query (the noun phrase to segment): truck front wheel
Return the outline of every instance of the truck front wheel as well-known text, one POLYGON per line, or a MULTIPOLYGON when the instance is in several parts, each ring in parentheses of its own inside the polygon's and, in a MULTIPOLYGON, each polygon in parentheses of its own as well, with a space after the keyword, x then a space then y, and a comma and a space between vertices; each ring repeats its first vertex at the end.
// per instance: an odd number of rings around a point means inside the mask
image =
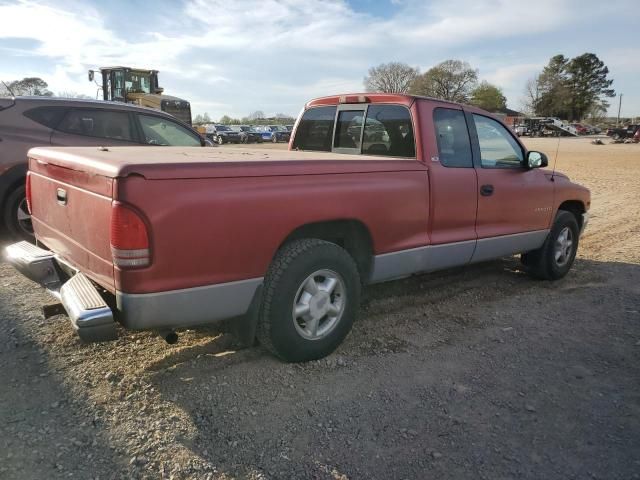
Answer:
POLYGON ((571 268, 577 252, 579 237, 579 226, 573 213, 561 209, 557 215, 553 226, 543 246, 537 250, 523 254, 521 258, 522 262, 527 268, 530 274, 536 278, 548 280, 556 280, 565 276, 571 268))
POLYGON ((257 332, 257 338, 263 346, 282 359, 289 362, 301 362, 322 358, 334 351, 349 333, 358 310, 360 297, 360 279, 356 265, 352 257, 338 245, 318 239, 303 239, 293 241, 283 247, 276 256, 265 277, 264 290, 257 332))

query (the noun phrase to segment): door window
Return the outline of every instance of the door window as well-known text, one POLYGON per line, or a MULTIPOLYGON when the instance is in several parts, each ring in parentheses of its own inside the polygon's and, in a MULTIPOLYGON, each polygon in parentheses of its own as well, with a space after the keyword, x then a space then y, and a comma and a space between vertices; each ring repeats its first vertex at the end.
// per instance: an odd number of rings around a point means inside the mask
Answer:
POLYGON ((298 125, 294 139, 293 148, 303 150, 322 151, 331 152, 331 141, 336 110, 335 106, 322 107, 310 108, 304 113, 298 125))
POLYGON ((134 137, 132 131, 132 127, 128 113, 103 109, 79 109, 75 108, 70 110, 60 124, 58 125, 57 130, 71 134, 127 141, 133 141, 134 137))
POLYGON ((173 146, 201 146, 201 138, 197 135, 180 125, 165 118, 147 115, 138 115, 144 137, 144 143, 152 145, 173 146))
POLYGON ((409 109, 399 105, 371 105, 367 110, 362 150, 362 154, 415 158, 415 141, 409 109))
POLYGON ((470 140, 464 114, 461 110, 457 110, 446 108, 436 108, 434 111, 434 122, 440 163, 444 166, 449 167, 473 168, 471 148, 470 140))
POLYGON ((484 168, 519 168, 522 166, 524 157, 522 149, 518 143, 503 125, 493 119, 473 113, 473 117, 478 137, 481 157, 481 166, 484 168))

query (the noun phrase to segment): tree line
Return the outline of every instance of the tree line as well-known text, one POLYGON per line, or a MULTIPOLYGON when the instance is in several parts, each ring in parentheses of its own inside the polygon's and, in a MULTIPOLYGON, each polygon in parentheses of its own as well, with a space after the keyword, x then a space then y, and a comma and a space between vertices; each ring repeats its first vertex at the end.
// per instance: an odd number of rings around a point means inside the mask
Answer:
MULTIPOLYGON (((549 116, 572 120, 581 120, 588 116, 604 115, 610 105, 605 99, 615 96, 615 92, 611 87, 613 80, 608 78, 609 70, 594 53, 586 53, 571 59, 559 54, 554 56, 539 74, 526 83, 524 109, 530 114, 541 116, 549 116)), ((507 100, 500 88, 485 81, 479 81, 479 71, 464 61, 451 59, 442 62, 423 73, 417 68, 401 62, 386 63, 370 68, 364 79, 365 90, 372 92, 405 93, 431 97, 455 102, 471 104, 492 112, 499 112, 506 109, 507 100)))

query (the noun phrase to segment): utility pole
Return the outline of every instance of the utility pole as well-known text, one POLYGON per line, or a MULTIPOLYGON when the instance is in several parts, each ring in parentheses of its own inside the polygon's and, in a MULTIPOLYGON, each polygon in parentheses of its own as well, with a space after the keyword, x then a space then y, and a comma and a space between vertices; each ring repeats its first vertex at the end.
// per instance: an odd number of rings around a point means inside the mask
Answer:
POLYGON ((616 126, 619 126, 620 116, 621 110, 621 106, 622 98, 623 94, 621 93, 619 96, 619 107, 618 111, 617 120, 616 126))

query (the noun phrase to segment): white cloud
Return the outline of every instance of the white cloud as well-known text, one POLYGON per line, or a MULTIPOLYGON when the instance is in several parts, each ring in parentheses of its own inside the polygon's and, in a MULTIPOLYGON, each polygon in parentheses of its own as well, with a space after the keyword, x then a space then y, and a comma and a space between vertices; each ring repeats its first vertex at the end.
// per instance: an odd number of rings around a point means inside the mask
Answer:
MULTIPOLYGON (((560 46, 553 42, 556 34, 572 26, 600 20, 601 13, 610 9, 604 4, 587 9, 577 0, 562 1, 537 0, 536 4, 506 0, 436 0, 428 3, 421 0, 402 0, 389 5, 389 15, 383 18, 356 11, 344 0, 188 0, 171 19, 162 25, 149 22, 141 24, 142 31, 124 32, 121 24, 108 20, 104 13, 110 6, 103 2, 98 9, 76 0, 60 0, 50 4, 29 0, 21 0, 16 3, 0 5, 0 18, 12 20, 1 24, 0 50, 4 39, 22 39, 35 42, 33 47, 22 49, 7 44, 0 57, 0 69, 11 78, 28 73, 45 78, 53 91, 73 90, 94 96, 96 87, 86 80, 86 69, 105 65, 120 64, 158 69, 166 92, 192 100, 195 114, 207 110, 214 118, 225 113, 240 116, 254 110, 296 112, 310 97, 362 89, 362 79, 370 66, 392 60, 403 61, 413 65, 432 65, 448 58, 465 59, 481 71, 481 77, 502 86, 509 97, 519 96, 527 78, 534 74, 560 46), (42 67, 23 67, 29 56, 43 60, 42 67), (477 53, 488 48, 492 49, 493 57, 477 53), (544 51, 535 51, 537 43, 547 45, 544 51), (533 45, 534 51, 522 56, 522 51, 533 45)), ((127 14, 134 16, 148 6, 131 4, 127 14)), ((596 45, 595 40, 587 39, 585 47, 596 45)))

